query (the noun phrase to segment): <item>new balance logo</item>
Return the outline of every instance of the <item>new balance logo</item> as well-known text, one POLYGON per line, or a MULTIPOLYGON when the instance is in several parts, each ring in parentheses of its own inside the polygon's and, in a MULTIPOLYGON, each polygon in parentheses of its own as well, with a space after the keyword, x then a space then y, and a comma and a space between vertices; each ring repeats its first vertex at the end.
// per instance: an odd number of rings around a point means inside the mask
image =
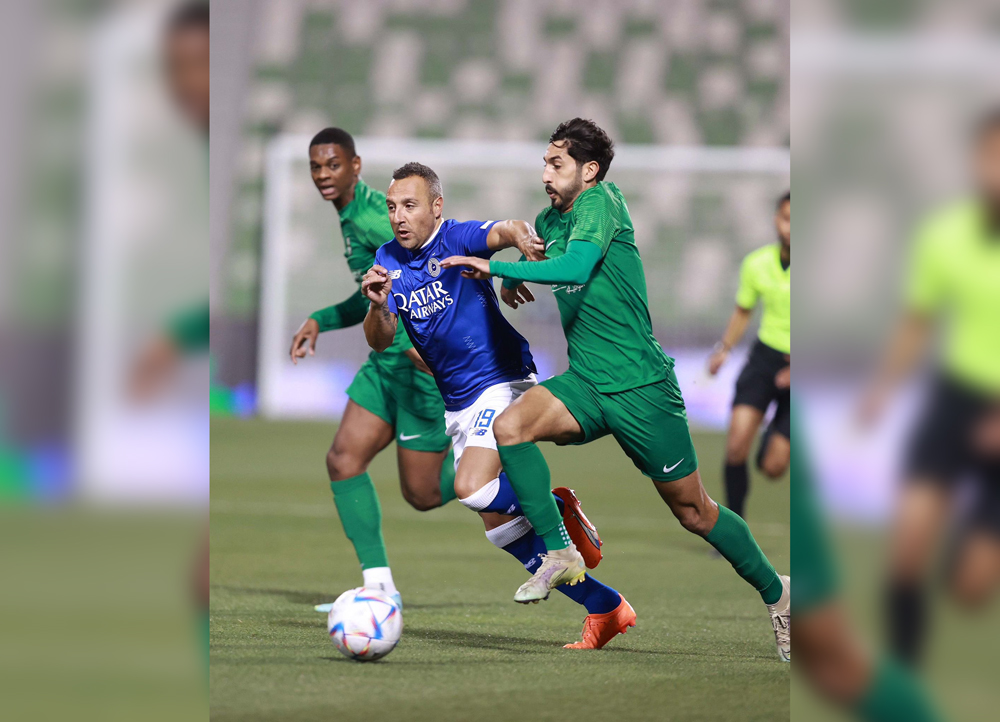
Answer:
POLYGON ((401 270, 390 270, 388 274, 389 278, 395 280, 400 278, 401 276, 401 270))

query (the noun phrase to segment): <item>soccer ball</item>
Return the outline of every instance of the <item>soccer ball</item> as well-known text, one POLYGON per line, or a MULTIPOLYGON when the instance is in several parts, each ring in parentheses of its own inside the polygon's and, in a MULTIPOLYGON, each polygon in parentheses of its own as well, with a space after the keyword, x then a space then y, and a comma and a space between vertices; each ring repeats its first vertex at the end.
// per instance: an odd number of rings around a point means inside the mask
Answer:
POLYGON ((402 631, 402 615, 400 609, 389 595, 379 590, 356 588, 343 593, 334 603, 328 617, 328 631, 334 646, 345 656, 358 661, 371 661, 379 659, 390 653, 399 641, 402 631))

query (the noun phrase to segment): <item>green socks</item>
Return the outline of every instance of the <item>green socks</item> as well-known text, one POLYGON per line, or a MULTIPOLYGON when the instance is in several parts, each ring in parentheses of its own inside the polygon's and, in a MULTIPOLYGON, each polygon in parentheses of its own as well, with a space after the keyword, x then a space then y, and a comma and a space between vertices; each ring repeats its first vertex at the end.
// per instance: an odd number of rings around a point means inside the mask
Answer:
POLYGON ((720 504, 718 520, 706 539, 734 568, 741 577, 757 589, 766 604, 774 604, 780 599, 782 592, 782 585, 779 577, 753 537, 745 521, 735 513, 720 504))
POLYGON ((454 451, 452 448, 442 463, 440 478, 441 506, 443 506, 456 498, 457 496, 454 489, 455 469, 454 458, 454 451))
POLYGON ((916 679, 895 662, 884 660, 879 666, 866 693, 857 705, 856 711, 860 718, 869 722, 937 722, 940 718, 931 705, 916 679))
POLYGON ((357 476, 330 484, 345 534, 354 546, 363 570, 378 567, 388 567, 387 555, 381 527, 381 509, 374 485, 367 472, 357 476))
POLYGON ((563 550, 570 545, 570 539, 563 522, 550 487, 551 482, 549 469, 542 453, 534 443, 526 442, 509 446, 499 446, 498 450, 503 468, 521 504, 525 516, 545 543, 547 551, 563 550))

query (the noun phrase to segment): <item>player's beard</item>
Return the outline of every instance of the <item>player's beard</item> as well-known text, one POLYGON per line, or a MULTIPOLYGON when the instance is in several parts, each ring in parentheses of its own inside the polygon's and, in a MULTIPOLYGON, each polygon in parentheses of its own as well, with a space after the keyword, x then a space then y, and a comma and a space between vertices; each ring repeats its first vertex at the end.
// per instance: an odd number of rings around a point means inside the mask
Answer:
POLYGON ((551 206, 561 213, 565 211, 572 203, 582 190, 583 186, 582 175, 582 171, 577 173, 572 184, 567 187, 561 192, 557 190, 551 185, 546 188, 554 191, 556 195, 551 201, 551 206))

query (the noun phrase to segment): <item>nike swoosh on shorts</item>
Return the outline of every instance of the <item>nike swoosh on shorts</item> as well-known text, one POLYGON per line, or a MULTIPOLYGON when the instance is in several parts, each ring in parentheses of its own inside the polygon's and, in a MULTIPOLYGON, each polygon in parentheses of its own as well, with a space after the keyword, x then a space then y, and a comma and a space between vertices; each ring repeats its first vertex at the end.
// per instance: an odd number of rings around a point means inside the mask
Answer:
POLYGON ((668 467, 664 464, 663 471, 664 473, 668 473, 676 468, 681 463, 685 460, 683 458, 680 460, 672 466, 668 467))
POLYGON ((400 434, 399 439, 401 441, 406 441, 418 438, 423 435, 419 434, 415 435, 409 435, 400 434))

